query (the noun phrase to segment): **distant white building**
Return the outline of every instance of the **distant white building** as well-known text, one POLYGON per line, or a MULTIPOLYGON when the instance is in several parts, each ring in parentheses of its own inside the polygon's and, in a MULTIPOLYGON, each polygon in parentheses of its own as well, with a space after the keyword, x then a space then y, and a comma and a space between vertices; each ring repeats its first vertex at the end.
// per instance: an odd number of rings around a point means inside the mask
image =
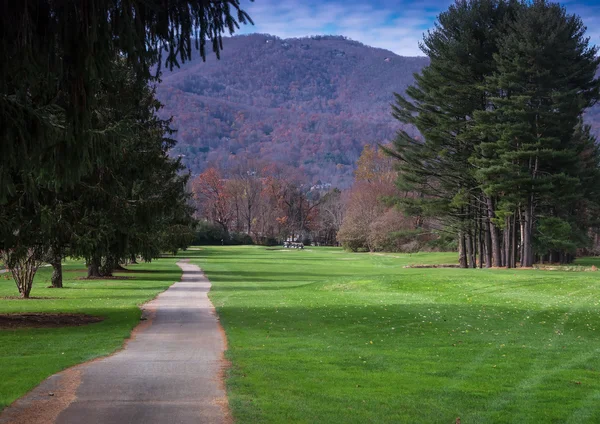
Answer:
POLYGON ((331 183, 321 183, 323 184, 318 184, 311 186, 310 191, 314 191, 327 190, 331 189, 332 185, 331 183))

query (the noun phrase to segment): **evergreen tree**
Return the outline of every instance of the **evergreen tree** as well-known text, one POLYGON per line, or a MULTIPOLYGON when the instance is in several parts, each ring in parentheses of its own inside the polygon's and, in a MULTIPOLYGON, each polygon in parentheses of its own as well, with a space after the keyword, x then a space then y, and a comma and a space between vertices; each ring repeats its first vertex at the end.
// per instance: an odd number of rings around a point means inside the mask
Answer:
POLYGON ((472 0, 458 1, 440 16, 434 30, 425 37, 423 50, 432 61, 416 79, 416 85, 408 89, 406 98, 398 94, 393 113, 401 122, 416 126, 423 139, 415 139, 401 131, 390 154, 399 159, 399 183, 403 190, 421 193, 421 197, 399 200, 407 213, 441 218, 447 228, 457 233, 461 267, 475 266, 479 254, 479 266, 530 266, 538 260, 572 260, 576 248, 585 246, 591 226, 595 226, 598 198, 595 186, 598 176, 598 152, 588 130, 580 124, 582 113, 598 100, 600 83, 594 76, 600 62, 585 35, 586 29, 578 17, 567 13, 560 5, 541 0, 529 2, 472 0))
POLYGON ((0 65, 0 156, 3 162, 0 172, 0 250, 9 268, 25 262, 30 269, 23 274, 32 278, 23 287, 31 285, 36 265, 43 257, 58 265, 65 246, 73 241, 69 236, 74 212, 70 205, 78 204, 78 211, 94 213, 94 198, 87 205, 75 190, 86 179, 85 187, 90 189, 89 181, 100 178, 106 183, 106 165, 123 153, 118 149, 127 132, 135 131, 135 122, 127 119, 110 119, 106 98, 106 86, 115 83, 115 64, 125 59, 135 80, 142 85, 157 80, 162 64, 171 68, 191 58, 195 48, 204 59, 209 43, 218 57, 222 45, 221 35, 227 31, 231 33, 241 24, 252 22, 241 8, 239 0, 208 1, 192 0, 161 1, 149 0, 84 2, 71 0, 64 2, 42 0, 33 2, 4 2, 0 9, 0 50, 4 59, 0 65))
POLYGON ((208 1, 200 0, 179 0, 175 1, 143 0, 122 1, 112 0, 91 2, 70 0, 63 2, 42 0, 31 2, 4 2, 0 10, 0 53, 3 59, 0 68, 0 156, 4 159, 0 171, 0 204, 6 204, 19 191, 34 194, 42 185, 52 188, 73 185, 81 176, 90 172, 95 158, 92 152, 104 146, 104 135, 92 130, 95 110, 102 82, 110 78, 115 57, 124 56, 140 78, 147 81, 157 76, 162 64, 172 68, 191 58, 195 47, 204 58, 208 41, 217 55, 222 45, 221 34, 227 31, 231 33, 242 23, 251 22, 249 16, 241 9, 239 0, 208 1))
POLYGON ((176 142, 168 137, 171 133, 169 122, 155 117, 160 105, 154 97, 154 92, 123 63, 117 63, 115 67, 115 79, 105 86, 104 107, 99 109, 106 127, 118 132, 113 149, 119 152, 118 156, 104 154, 104 159, 91 176, 84 178, 73 191, 71 204, 78 212, 73 227, 70 251, 71 255, 84 257, 88 263, 89 277, 110 276, 120 263, 138 255, 147 260, 157 257, 163 248, 173 251, 178 248, 173 237, 165 237, 166 231, 178 235, 185 226, 192 233, 191 209, 185 189, 188 175, 180 175, 182 168, 180 162, 169 158, 167 153, 176 142))
POLYGON ((507 263, 514 266, 518 256, 522 266, 531 266, 534 262, 534 235, 538 216, 546 216, 545 227, 552 221, 558 227, 563 226, 556 214, 561 205, 574 203, 585 194, 585 190, 572 190, 580 185, 577 137, 575 131, 584 110, 597 100, 599 81, 594 76, 600 61, 596 58, 597 48, 590 47, 585 35, 585 28, 579 17, 568 14, 560 5, 538 0, 520 9, 509 26, 506 35, 499 40, 499 50, 495 57, 496 71, 486 78, 485 88, 491 93, 487 110, 474 113, 478 131, 485 136, 486 142, 480 146, 481 160, 472 160, 479 165, 478 179, 484 191, 490 195, 504 198, 506 237, 515 238, 519 233, 521 241, 505 241, 507 263))
MULTIPOLYGON (((399 160, 399 186, 404 191, 423 193, 420 197, 399 199, 406 213, 435 217, 442 220, 448 229, 459 234, 460 265, 474 267, 476 252, 484 231, 489 235, 490 229, 487 208, 475 181, 474 172, 470 159, 480 141, 471 130, 474 112, 485 109, 487 102, 487 91, 481 86, 486 76, 493 72, 496 66, 493 57, 498 50, 498 40, 502 35, 507 20, 519 6, 516 2, 500 0, 458 1, 440 15, 434 29, 427 34, 421 47, 431 62, 419 75, 415 75, 416 84, 408 88, 405 96, 397 94, 393 114, 400 122, 416 126, 424 139, 415 139, 402 130, 389 153, 399 160)), ((487 265, 491 267, 491 260, 488 256, 487 265)))

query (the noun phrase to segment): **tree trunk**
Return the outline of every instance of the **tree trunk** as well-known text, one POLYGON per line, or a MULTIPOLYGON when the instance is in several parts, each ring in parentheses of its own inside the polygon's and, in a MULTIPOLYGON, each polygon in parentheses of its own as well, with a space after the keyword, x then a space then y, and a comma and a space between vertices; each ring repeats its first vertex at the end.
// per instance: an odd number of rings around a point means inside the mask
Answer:
POLYGON ((100 258, 94 257, 88 263, 88 271, 87 278, 101 278, 102 276, 100 272, 100 258))
POLYGON ((473 253, 472 244, 472 238, 469 232, 465 236, 466 253, 467 259, 467 264, 468 268, 472 268, 473 266, 473 262, 472 257, 473 253))
POLYGON ((248 214, 247 219, 247 234, 250 235, 251 235, 252 216, 252 206, 248 206, 248 211, 247 209, 248 214))
POLYGON ((508 235, 508 231, 504 228, 501 246, 501 253, 500 251, 501 257, 501 266, 503 267, 507 266, 507 251, 508 235))
POLYGON ((506 219, 506 227, 504 231, 504 263, 507 268, 511 268, 514 267, 513 262, 514 255, 513 250, 513 246, 514 242, 513 237, 513 229, 512 220, 509 216, 506 219))
MULTIPOLYGON (((524 226, 524 222, 525 222, 521 211, 519 209, 518 214, 519 212, 518 219, 519 237, 518 252, 517 257, 518 255, 518 261, 523 267, 524 257, 524 246, 525 244, 523 239, 525 232, 524 226)), ((515 220, 515 225, 516 227, 517 223, 515 220)))
POLYGON ((485 259, 484 249, 484 241, 483 232, 480 224, 478 233, 479 257, 479 268, 483 268, 485 259))
POLYGON ((516 268, 518 250, 517 247, 517 220, 516 215, 513 215, 513 217, 511 225, 511 259, 510 257, 511 263, 511 268, 516 268))
POLYGON ((487 198, 488 212, 488 220, 490 228, 491 248, 491 253, 493 260, 493 266, 500 267, 504 265, 504 261, 502 259, 502 254, 499 229, 497 227, 492 221, 493 218, 495 218, 495 212, 494 203, 491 198, 487 198))
POLYGON ((567 254, 567 262, 568 264, 572 264, 575 260, 576 256, 572 254, 568 253, 567 254))
POLYGON ((527 205, 523 214, 522 237, 522 241, 523 243, 522 248, 521 267, 531 267, 533 264, 532 232, 532 222, 533 218, 531 209, 531 205, 527 205))
MULTIPOLYGON (((493 250, 491 232, 491 223, 488 218, 485 223, 484 228, 484 235, 485 257, 486 267, 489 268, 494 266, 493 261, 493 250)), ((498 266, 498 264, 495 265, 498 266)))
POLYGON ((100 267, 100 273, 101 273, 103 277, 111 277, 113 276, 113 272, 116 267, 118 263, 114 258, 109 256, 109 257, 104 258, 104 262, 100 267))
POLYGON ((465 237, 464 232, 460 231, 458 236, 459 238, 459 264, 460 268, 468 268, 467 259, 466 245, 465 241, 465 237))
POLYGON ((476 256, 474 239, 472 235, 470 229, 469 231, 466 235, 466 247, 468 267, 471 268, 476 268, 477 265, 476 260, 476 256))
POLYGON ((62 263, 62 259, 61 255, 54 255, 50 263, 53 269, 51 280, 52 286, 54 288, 63 288, 63 280, 62 263))

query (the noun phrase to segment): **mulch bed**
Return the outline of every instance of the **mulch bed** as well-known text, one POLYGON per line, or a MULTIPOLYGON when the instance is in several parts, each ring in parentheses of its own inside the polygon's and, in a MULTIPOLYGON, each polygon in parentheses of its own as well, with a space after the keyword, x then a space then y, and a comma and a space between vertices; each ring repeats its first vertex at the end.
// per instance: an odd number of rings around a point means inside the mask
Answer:
POLYGON ((457 268, 461 267, 457 264, 425 264, 421 265, 417 264, 415 265, 409 265, 402 267, 405 268, 425 269, 434 268, 457 268))
POLYGON ((62 299, 59 297, 36 297, 32 296, 26 299, 20 296, 2 296, 4 297, 0 297, 1 300, 24 300, 22 301, 31 300, 49 300, 62 299))
POLYGON ((80 326, 103 321, 104 317, 93 316, 84 314, 36 313, 12 313, 10 314, 0 314, 0 329, 44 328, 54 328, 80 326))
POLYGON ((135 279, 135 277, 119 276, 107 276, 105 277, 90 277, 92 278, 84 277, 79 277, 78 280, 105 280, 126 280, 135 279))

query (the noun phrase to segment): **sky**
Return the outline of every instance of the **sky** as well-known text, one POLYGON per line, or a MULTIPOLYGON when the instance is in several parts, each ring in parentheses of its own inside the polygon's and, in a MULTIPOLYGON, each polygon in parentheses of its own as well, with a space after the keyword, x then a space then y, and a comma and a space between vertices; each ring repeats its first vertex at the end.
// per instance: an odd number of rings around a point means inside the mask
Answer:
MULTIPOLYGON (((313 35, 342 35, 370 46, 383 48, 404 56, 423 56, 418 44, 427 30, 432 27, 438 14, 452 4, 454 0, 257 0, 253 2, 242 0, 243 9, 247 11, 254 21, 256 25, 243 28, 239 33, 264 33, 278 36, 282 38, 301 37, 313 35)), ((566 0, 561 2, 569 13, 575 13, 581 16, 588 28, 588 34, 594 44, 600 44, 600 0, 566 0)))

